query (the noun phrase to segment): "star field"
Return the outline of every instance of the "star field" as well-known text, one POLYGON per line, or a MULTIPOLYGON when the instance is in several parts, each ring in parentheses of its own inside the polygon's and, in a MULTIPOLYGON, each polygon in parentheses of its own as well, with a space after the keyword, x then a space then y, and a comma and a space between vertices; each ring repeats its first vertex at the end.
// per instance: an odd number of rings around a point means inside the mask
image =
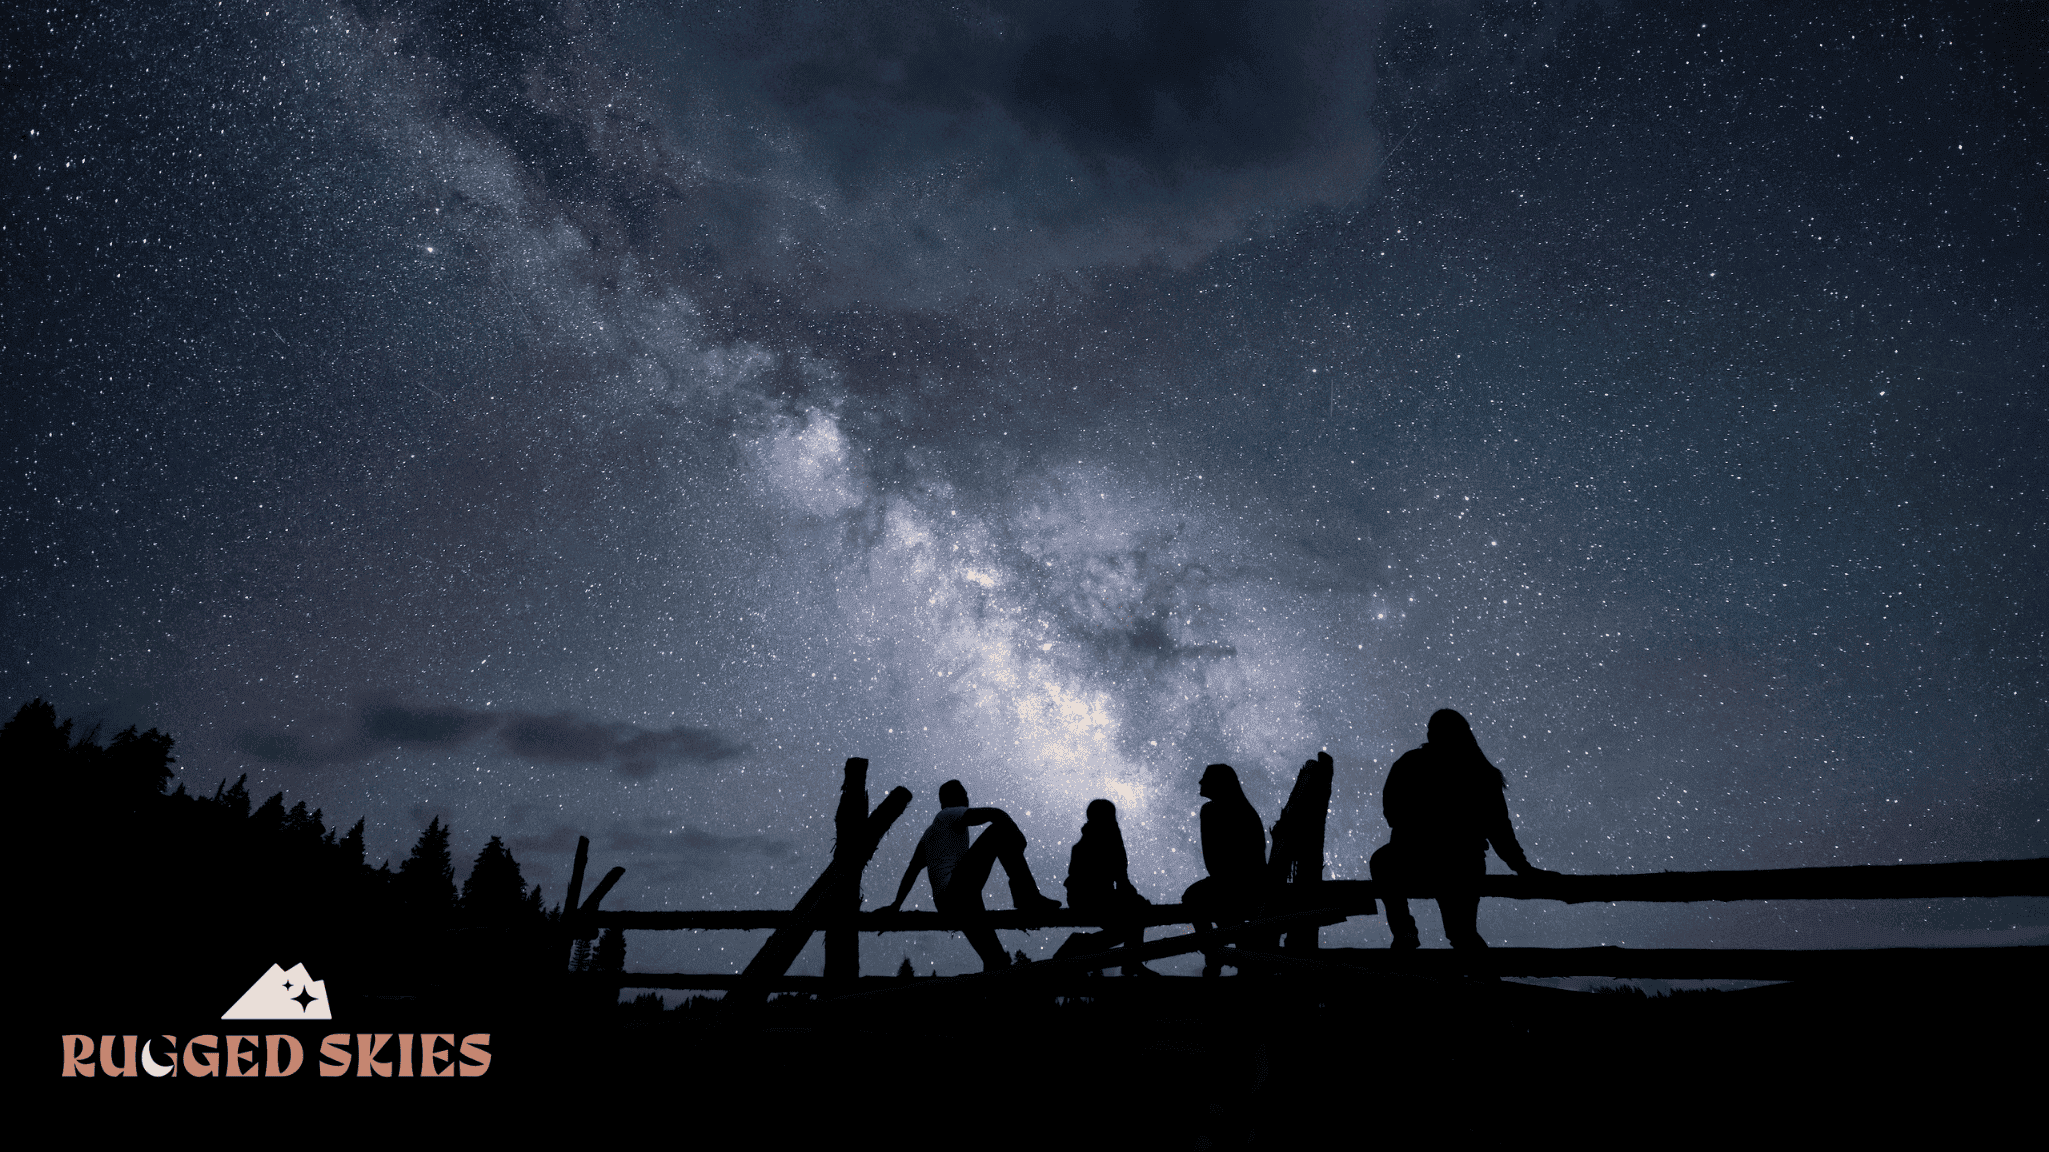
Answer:
MULTIPOLYGON (((56 7, 23 15, 6 58, 6 445, 0 684, 90 722, 165 728, 194 792, 235 777, 368 823, 372 859, 399 858, 432 815, 453 823, 458 857, 497 833, 558 900, 578 833, 627 874, 609 907, 787 906, 822 865, 842 759, 869 756, 874 797, 901 782, 920 796, 877 854, 869 900, 895 878, 947 777, 1016 815, 1052 893, 1090 798, 1117 802, 1139 887, 1166 901, 1199 876, 1195 781, 1205 762, 1230 761, 1271 823, 1301 761, 1328 747, 1338 764, 1329 870, 1354 877, 1385 836, 1377 787, 1436 707, 1460 708, 1497 765, 1532 860, 1567 872, 1768 867, 2049 856, 2046 369, 2044 18, 2034 9, 1489 5, 1190 10, 1176 5, 790 6, 361 3, 56 7)), ((1844 908, 1482 908, 1482 932, 1534 945, 2035 942, 2049 927, 2041 900, 1844 908)), ((740 965, 751 938, 637 933, 633 966, 740 965)), ((869 970, 972 964, 958 939, 865 940, 869 970)), ((1378 920, 1325 934, 1384 944, 1378 920)))

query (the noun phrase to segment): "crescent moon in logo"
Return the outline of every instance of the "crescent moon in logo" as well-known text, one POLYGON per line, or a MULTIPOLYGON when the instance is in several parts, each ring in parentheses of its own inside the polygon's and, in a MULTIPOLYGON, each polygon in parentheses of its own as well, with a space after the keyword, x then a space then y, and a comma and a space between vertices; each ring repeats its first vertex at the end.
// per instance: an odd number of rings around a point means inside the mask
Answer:
POLYGON ((175 1058, 172 1062, 160 1064, 154 1060, 151 1049, 154 1042, 154 1038, 145 1043, 142 1055, 143 1065, 148 1074, 153 1077, 162 1077, 173 1072, 176 1067, 175 1058))

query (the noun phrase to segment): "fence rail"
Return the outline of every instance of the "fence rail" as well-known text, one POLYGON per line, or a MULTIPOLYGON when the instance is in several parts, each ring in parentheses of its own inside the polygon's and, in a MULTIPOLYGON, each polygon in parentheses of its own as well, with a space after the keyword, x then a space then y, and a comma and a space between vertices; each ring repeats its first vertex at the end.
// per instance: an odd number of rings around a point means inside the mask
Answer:
MULTIPOLYGON (((1549 877, 1487 876, 1478 883, 1481 896, 1577 903, 1606 902, 1706 902, 2033 896, 2049 896, 2049 857, 2032 860, 1549 877)), ((931 912, 862 912, 847 916, 818 915, 801 922, 797 912, 786 910, 695 911, 621 911, 596 911, 594 925, 639 930, 728 930, 853 928, 865 932, 953 931, 969 925, 966 918, 931 912)), ((1316 906, 1344 909, 1348 915, 1372 914, 1376 900, 1386 896, 1371 880, 1327 880, 1303 887, 1316 906)), ((1048 914, 990 911, 979 917, 981 923, 997 929, 1098 928, 1110 926, 1100 918, 1079 915, 1064 909, 1048 914)), ((1192 923, 1194 916, 1179 904, 1162 904, 1119 923, 1150 927, 1192 923)), ((1412 889, 1402 894, 1419 900, 1432 894, 1412 889)))

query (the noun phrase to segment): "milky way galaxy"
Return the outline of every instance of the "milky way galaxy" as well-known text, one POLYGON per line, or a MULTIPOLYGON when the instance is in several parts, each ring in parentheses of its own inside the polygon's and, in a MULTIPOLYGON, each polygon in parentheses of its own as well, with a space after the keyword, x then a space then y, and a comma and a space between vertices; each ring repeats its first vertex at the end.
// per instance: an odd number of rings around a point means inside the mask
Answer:
MULTIPOLYGON (((6 60, 4 575, 6 693, 94 724, 164 728, 193 792, 239 776, 367 828, 373 861, 402 857, 431 816, 452 823, 459 868, 496 834, 558 901, 578 834, 627 874, 608 908, 788 907, 825 860, 843 759, 870 757, 873 798, 901 782, 918 795, 866 878, 870 905, 886 900, 946 778, 1016 815, 1053 895, 1089 799, 1117 802, 1140 890, 1167 902, 1201 874, 1194 785, 1204 763, 1231 762, 1270 824, 1301 762, 1328 748, 1337 764, 1328 871, 1355 878, 1386 835, 1378 787, 1436 707, 1461 709, 1496 764, 1534 862, 1575 873, 2049 856, 2048 506, 2045 17, 2034 5, 1966 9, 1451 3, 1386 5, 363 3, 107 5, 18 16, 6 60)), ((1482 909, 1497 944, 1649 946, 2024 943, 2049 936, 2049 901, 1482 909)), ((634 933, 629 968, 735 970, 756 945, 748 934, 634 933)), ((865 969, 972 970, 965 942, 941 935, 864 938, 865 969)), ((1383 923, 1358 918, 1326 941, 1385 945, 1383 923)), ((1043 952, 1065 933, 1006 936, 1043 952)))

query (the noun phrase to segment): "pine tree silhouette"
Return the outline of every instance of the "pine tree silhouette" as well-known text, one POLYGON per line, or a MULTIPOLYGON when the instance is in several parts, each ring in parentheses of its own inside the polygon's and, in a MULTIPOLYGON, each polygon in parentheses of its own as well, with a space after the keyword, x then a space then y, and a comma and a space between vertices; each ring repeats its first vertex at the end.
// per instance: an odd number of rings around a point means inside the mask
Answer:
POLYGON ((175 740, 153 728, 141 734, 132 726, 115 737, 101 758, 103 780, 124 807, 147 803, 161 795, 174 773, 170 765, 176 761, 169 754, 175 740))
POLYGON ((69 750, 73 722, 67 718, 60 726, 57 722, 54 706, 37 697, 19 709, 14 717, 0 728, 0 755, 11 764, 45 763, 53 766, 69 750))
POLYGON ((360 818, 356 824, 336 844, 339 855, 338 859, 342 867, 352 874, 367 870, 364 842, 365 820, 360 818))
POLYGON ((282 830, 285 820, 284 796, 281 790, 262 803, 249 817, 252 831, 261 836, 271 836, 282 830))
POLYGON ((243 773, 232 787, 225 787, 225 779, 222 783, 224 788, 217 788, 213 802, 238 818, 246 818, 250 811, 250 797, 246 788, 247 774, 243 773))
POLYGON ((451 919, 457 905, 457 893, 449 847, 450 829, 441 825, 437 816, 433 819, 398 870, 395 885, 401 901, 410 916, 417 921, 444 924, 451 919))
POLYGON ((461 890, 461 909, 465 920, 474 925, 507 926, 519 922, 530 901, 518 864, 499 837, 493 836, 477 856, 461 890))
POLYGON ((626 945, 622 930, 616 927, 608 927, 601 933, 591 960, 591 970, 599 972, 624 972, 626 945))

